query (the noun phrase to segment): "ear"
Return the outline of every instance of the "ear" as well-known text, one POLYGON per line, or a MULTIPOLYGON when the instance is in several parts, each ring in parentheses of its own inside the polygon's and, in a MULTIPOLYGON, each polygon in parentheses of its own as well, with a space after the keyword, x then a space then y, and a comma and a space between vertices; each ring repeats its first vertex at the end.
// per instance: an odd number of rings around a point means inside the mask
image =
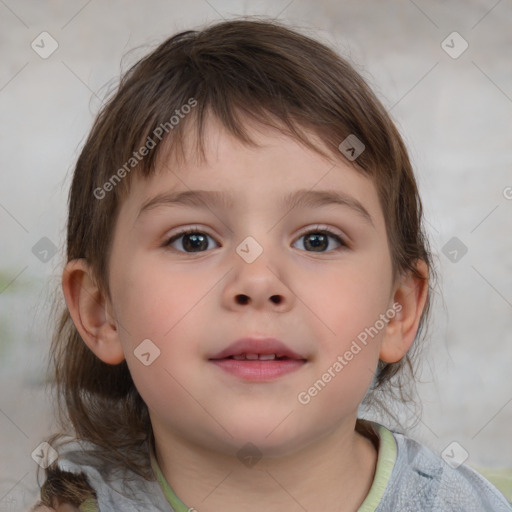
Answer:
POLYGON ((380 360, 390 363, 396 362, 403 358, 412 345, 418 329, 420 318, 425 306, 428 294, 428 265, 422 260, 417 260, 416 267, 423 279, 417 277, 410 272, 399 276, 394 288, 393 301, 389 308, 395 310, 395 316, 389 320, 381 346, 380 360))
POLYGON ((62 287, 67 305, 72 319, 83 340, 95 355, 105 363, 114 365, 124 361, 124 353, 119 339, 117 327, 113 317, 110 301, 103 295, 98 286, 86 259, 76 259, 68 262, 64 269, 62 279, 62 287))

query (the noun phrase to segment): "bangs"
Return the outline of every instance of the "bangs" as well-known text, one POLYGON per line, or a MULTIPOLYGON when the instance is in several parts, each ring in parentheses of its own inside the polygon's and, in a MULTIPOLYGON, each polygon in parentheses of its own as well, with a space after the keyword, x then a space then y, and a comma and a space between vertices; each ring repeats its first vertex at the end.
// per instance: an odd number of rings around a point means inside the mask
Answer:
POLYGON ((261 130, 264 134, 271 128, 303 145, 329 161, 343 161, 360 172, 369 173, 363 168, 345 159, 338 149, 339 136, 330 129, 315 124, 287 108, 289 105, 281 105, 281 112, 268 103, 259 104, 246 97, 244 105, 227 90, 221 104, 206 93, 202 98, 200 93, 190 97, 177 108, 173 107, 159 111, 159 116, 141 130, 142 134, 130 144, 130 153, 122 167, 127 171, 124 178, 118 183, 119 200, 124 200, 129 192, 134 173, 144 179, 152 176, 170 160, 179 165, 192 159, 199 164, 206 162, 205 140, 208 122, 215 120, 230 135, 248 146, 258 147, 251 135, 252 130, 261 130), (182 112, 188 105, 191 110, 181 118, 175 112, 182 112), (137 156, 142 152, 147 154, 139 160, 137 156))
POLYGON ((239 22, 236 26, 216 25, 201 32, 189 31, 172 37, 135 65, 125 74, 115 95, 105 106, 99 117, 102 144, 109 146, 100 151, 105 161, 99 162, 96 187, 100 187, 112 178, 120 199, 128 192, 133 171, 146 178, 154 173, 157 161, 163 151, 181 161, 185 158, 185 146, 194 142, 194 153, 204 161, 204 136, 206 120, 213 115, 230 135, 249 145, 254 144, 248 133, 247 125, 253 123, 274 128, 323 156, 341 160, 368 175, 391 173, 389 165, 382 165, 383 161, 394 164, 398 151, 389 142, 394 138, 381 105, 351 66, 330 49, 319 43, 272 22, 273 28, 269 31, 269 23, 239 22), (337 147, 350 135, 357 137, 367 149, 354 162, 347 160, 337 147), (285 39, 291 40, 287 47, 282 45, 285 39), (101 124, 102 117, 109 121, 101 124))

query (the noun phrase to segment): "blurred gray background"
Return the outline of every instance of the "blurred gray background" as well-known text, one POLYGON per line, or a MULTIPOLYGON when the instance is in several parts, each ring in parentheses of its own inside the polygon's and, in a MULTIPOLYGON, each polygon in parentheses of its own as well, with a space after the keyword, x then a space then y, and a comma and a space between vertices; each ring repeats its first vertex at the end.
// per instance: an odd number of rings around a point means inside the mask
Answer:
POLYGON ((125 68, 173 33, 232 16, 254 14, 277 17, 324 41, 352 60, 380 97, 405 137, 415 166, 426 212, 427 226, 441 277, 425 352, 420 392, 424 414, 411 434, 440 453, 453 442, 468 453, 467 463, 481 468, 512 468, 512 2, 508 0, 434 1, 265 0, 238 2, 232 0, 150 1, 50 0, 0 0, 0 241, 0 511, 24 510, 35 500, 37 467, 30 455, 52 428, 51 396, 45 392, 44 377, 50 332, 48 309, 55 291, 59 288, 63 256, 67 192, 72 168, 109 83, 125 68))

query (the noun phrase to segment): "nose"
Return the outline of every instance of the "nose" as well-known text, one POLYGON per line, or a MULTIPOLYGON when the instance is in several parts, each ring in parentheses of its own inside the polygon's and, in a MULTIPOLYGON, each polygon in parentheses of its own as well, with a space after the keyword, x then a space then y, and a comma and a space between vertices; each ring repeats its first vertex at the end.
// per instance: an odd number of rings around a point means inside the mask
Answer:
POLYGON ((237 256, 240 260, 235 262, 235 266, 228 279, 223 292, 223 298, 224 306, 233 310, 239 310, 250 307, 254 309, 277 312, 286 312, 292 308, 295 298, 294 294, 286 284, 287 278, 276 263, 266 256, 264 251, 254 262, 248 263, 237 256))

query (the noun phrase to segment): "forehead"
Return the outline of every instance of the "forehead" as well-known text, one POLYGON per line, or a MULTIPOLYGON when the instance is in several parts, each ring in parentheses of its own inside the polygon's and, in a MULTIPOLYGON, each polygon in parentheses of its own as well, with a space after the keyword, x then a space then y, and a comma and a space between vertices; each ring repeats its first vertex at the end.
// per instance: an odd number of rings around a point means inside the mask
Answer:
MULTIPOLYGON (((205 124, 202 142, 204 147, 204 160, 197 150, 197 141, 190 128, 184 138, 183 153, 184 158, 177 158, 177 153, 164 147, 160 153, 154 174, 149 177, 142 177, 134 172, 128 196, 122 206, 124 213, 135 220, 143 208, 157 196, 173 192, 191 196, 195 190, 208 191, 213 203, 235 210, 239 208, 267 207, 281 203, 288 208, 299 193, 308 193, 311 198, 315 193, 328 192, 365 205, 363 210, 367 210, 372 218, 379 216, 380 211, 377 191, 372 180, 358 171, 341 156, 328 158, 303 145, 297 140, 274 128, 257 124, 248 124, 247 128, 254 145, 248 144, 231 135, 215 118, 211 117, 205 124)), ((322 142, 314 133, 308 133, 314 145, 322 147, 322 142)), ((317 205, 322 199, 317 197, 317 205)))

